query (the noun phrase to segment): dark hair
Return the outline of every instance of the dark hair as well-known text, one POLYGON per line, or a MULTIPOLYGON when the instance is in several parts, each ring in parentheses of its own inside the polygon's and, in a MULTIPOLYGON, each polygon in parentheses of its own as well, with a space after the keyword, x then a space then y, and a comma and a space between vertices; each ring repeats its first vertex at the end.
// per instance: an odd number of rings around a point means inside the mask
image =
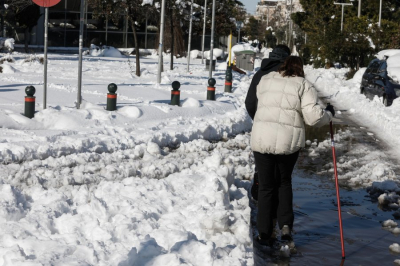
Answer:
POLYGON ((289 56, 280 67, 278 71, 282 76, 283 77, 287 76, 294 77, 298 76, 299 77, 303 77, 305 76, 303 68, 303 62, 301 58, 297 56, 289 56))
POLYGON ((286 45, 282 44, 278 44, 275 48, 281 49, 284 50, 289 56, 291 53, 291 52, 290 48, 286 45))

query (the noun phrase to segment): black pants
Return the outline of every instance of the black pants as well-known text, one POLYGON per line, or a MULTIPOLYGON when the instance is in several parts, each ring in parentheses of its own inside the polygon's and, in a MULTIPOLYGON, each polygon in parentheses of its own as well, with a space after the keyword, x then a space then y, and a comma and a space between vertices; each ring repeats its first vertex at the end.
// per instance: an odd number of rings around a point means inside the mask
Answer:
POLYGON ((277 218, 281 230, 284 224, 292 228, 294 220, 293 207, 293 197, 291 177, 293 170, 299 155, 299 150, 297 152, 287 155, 262 154, 254 151, 255 160, 258 171, 259 182, 258 201, 257 227, 259 232, 262 236, 267 238, 271 236, 273 229, 273 219, 277 218))

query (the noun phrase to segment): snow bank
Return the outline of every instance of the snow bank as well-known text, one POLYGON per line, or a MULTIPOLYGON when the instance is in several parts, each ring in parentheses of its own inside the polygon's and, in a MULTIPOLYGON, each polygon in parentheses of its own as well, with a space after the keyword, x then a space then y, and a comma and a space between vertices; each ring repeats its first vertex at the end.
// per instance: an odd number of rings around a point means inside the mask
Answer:
POLYGON ((93 44, 92 43, 89 50, 89 54, 92 56, 97 57, 101 56, 102 57, 124 57, 119 50, 115 48, 110 46, 106 46, 104 45, 100 47, 93 44))
POLYGON ((250 176, 252 166, 243 167, 242 162, 247 160, 249 149, 232 152, 229 147, 248 146, 241 135, 220 145, 201 140, 182 144, 174 153, 162 149, 155 143, 139 145, 133 150, 99 155, 93 154, 75 155, 23 163, 21 167, 12 167, 15 172, 9 174, 15 178, 6 181, 14 184, 0 184, 0 265, 12 261, 12 265, 23 265, 28 260, 33 264, 43 264, 68 265, 72 262, 81 264, 104 265, 251 265, 253 261, 250 228, 250 211, 247 187, 243 187, 243 174, 250 176))
MULTIPOLYGON (((218 48, 214 48, 213 51, 213 57, 215 61, 217 58, 221 58, 225 55, 224 54, 223 50, 218 48)), ((210 51, 204 51, 204 57, 208 59, 210 59, 210 51)))

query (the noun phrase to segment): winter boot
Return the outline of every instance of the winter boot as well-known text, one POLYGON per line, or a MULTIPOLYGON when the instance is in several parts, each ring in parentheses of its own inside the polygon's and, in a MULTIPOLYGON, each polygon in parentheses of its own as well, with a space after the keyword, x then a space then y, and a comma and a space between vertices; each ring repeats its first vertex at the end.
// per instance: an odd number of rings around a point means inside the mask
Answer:
POLYGON ((276 239, 271 237, 267 237, 263 234, 261 234, 257 236, 254 240, 259 244, 263 246, 267 246, 272 247, 274 244, 276 240, 276 239))
POLYGON ((281 240, 292 241, 293 239, 291 234, 291 230, 289 226, 288 225, 284 225, 282 229, 281 230, 281 240))

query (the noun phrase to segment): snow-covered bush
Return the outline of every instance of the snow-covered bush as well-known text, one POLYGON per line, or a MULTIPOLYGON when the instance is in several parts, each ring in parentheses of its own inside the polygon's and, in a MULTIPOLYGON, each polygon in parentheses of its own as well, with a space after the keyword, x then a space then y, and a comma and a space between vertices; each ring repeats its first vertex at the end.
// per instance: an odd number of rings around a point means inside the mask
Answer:
POLYGON ((7 62, 11 63, 15 62, 14 58, 10 55, 7 55, 1 58, 0 59, 0 64, 4 64, 2 63, 7 62))
POLYGON ((23 62, 26 63, 37 63, 44 64, 44 57, 40 56, 38 56, 34 54, 35 55, 30 55, 26 58, 25 58, 23 62))
POLYGON ((10 52, 14 50, 14 46, 15 40, 12 38, 8 38, 0 37, 0 49, 9 51, 10 52))
POLYGON ((88 55, 89 55, 97 57, 123 57, 123 56, 119 50, 111 46, 107 46, 103 45, 102 46, 98 46, 94 44, 91 44, 90 49, 83 54, 88 55))

